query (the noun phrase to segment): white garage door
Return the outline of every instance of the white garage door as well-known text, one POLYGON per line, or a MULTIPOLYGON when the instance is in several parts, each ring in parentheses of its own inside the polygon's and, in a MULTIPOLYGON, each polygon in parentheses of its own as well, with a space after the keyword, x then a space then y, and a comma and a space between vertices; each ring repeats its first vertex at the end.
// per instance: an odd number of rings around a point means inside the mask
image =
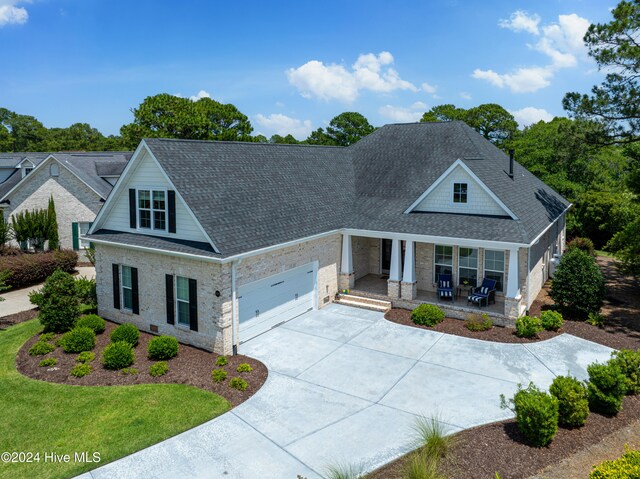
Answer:
POLYGON ((304 266, 292 269, 276 275, 238 287, 239 327, 240 342, 246 341, 264 332, 281 323, 289 320, 313 308, 315 289, 315 272, 312 263, 304 266))

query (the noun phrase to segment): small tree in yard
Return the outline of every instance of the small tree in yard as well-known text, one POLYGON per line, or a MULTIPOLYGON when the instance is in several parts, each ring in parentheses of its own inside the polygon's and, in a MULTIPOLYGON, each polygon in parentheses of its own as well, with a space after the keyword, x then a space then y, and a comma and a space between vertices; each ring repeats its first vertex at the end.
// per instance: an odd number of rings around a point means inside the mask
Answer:
POLYGON ((40 321, 43 325, 46 332, 62 333, 72 329, 79 315, 79 302, 76 293, 76 288, 74 279, 70 274, 57 269, 52 275, 47 278, 41 290, 32 292, 29 296, 31 302, 39 307, 40 311, 39 315, 40 321))
POLYGON ((578 248, 572 248, 563 255, 554 276, 551 287, 550 296, 561 309, 570 316, 585 319, 591 312, 598 312, 602 306, 605 294, 605 282, 602 274, 594 258, 578 248))
POLYGON ((48 203, 47 218, 48 222, 47 229, 47 236, 49 243, 49 250, 57 250, 59 246, 58 226, 54 200, 51 195, 48 203))

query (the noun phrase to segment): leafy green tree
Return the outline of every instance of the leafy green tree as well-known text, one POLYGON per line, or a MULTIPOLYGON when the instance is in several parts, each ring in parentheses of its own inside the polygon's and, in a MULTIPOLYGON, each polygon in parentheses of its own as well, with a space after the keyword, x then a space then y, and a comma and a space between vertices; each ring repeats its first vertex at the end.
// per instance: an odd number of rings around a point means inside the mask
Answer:
POLYGON ((517 130, 518 124, 512 114, 497 104, 483 104, 467 110, 464 121, 487 139, 500 146, 503 142, 512 138, 517 130))
POLYGON ((54 200, 52 194, 49 200, 47 213, 48 224, 47 233, 47 237, 49 244, 49 250, 57 250, 59 246, 58 226, 54 200))
POLYGON ((87 151, 100 151, 105 149, 106 144, 105 137, 96 129, 85 123, 76 123, 66 128, 50 128, 47 132, 44 150, 49 151, 70 151, 74 150, 87 151))
POLYGON ((364 116, 356 112, 343 112, 332 119, 325 131, 321 128, 311 133, 312 134, 304 142, 310 144, 341 146, 348 146, 355 143, 364 137, 376 130, 364 116))
POLYGON ((42 151, 45 139, 46 141, 47 130, 37 119, 31 116, 17 114, 4 108, 0 108, 0 123, 1 127, 0 140, 3 151, 42 151), (8 132, 9 137, 5 136, 8 132))
POLYGON ((328 136, 323 128, 319 128, 312 132, 309 137, 303 142, 307 144, 318 145, 323 145, 336 146, 335 141, 328 136))
POLYGON ((300 143, 299 141, 290 134, 289 134, 284 137, 280 135, 276 134, 270 137, 269 141, 270 143, 281 144, 296 144, 300 143))
POLYGON ((622 1, 611 11, 613 18, 609 23, 591 25, 585 35, 584 40, 589 50, 589 54, 597 63, 600 69, 607 72, 604 82, 592 88, 591 95, 582 94, 575 92, 567 93, 563 100, 563 105, 570 115, 580 118, 594 119, 602 125, 610 142, 624 141, 629 142, 638 141, 640 133, 640 89, 638 83, 640 72, 640 44, 638 34, 640 30, 640 0, 622 1))
POLYGON ((444 104, 435 106, 425 113, 424 114, 420 121, 423 122, 439 122, 460 120, 465 121, 466 120, 467 110, 459 108, 452 104, 444 104))
POLYGON ((633 221, 629 223, 620 231, 615 234, 607 244, 606 248, 614 252, 616 258, 620 260, 623 271, 640 277, 640 214, 633 221))
POLYGON ((222 104, 210 98, 202 98, 195 102, 191 102, 198 117, 204 119, 204 139, 213 140, 252 141, 250 135, 253 129, 247 116, 243 114, 232 104, 222 104))

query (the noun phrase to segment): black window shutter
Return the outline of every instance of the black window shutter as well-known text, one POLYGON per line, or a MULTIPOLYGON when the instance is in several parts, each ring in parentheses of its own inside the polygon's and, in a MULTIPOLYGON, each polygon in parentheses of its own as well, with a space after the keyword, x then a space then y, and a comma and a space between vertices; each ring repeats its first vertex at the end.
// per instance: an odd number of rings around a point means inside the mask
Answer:
POLYGON ((176 233, 176 208, 175 191, 171 190, 168 190, 168 225, 169 233, 176 233))
POLYGON ((138 276, 138 269, 133 267, 131 268, 132 290, 132 312, 135 314, 139 314, 139 299, 138 276))
POLYGON ((136 189, 129 189, 129 209, 130 223, 130 227, 134 229, 137 228, 136 202, 136 189))
POLYGON ((112 264, 113 284, 113 303, 115 309, 121 309, 120 298, 120 287, 119 268, 119 264, 112 264))
POLYGON ((175 324, 175 313, 174 290, 174 276, 169 274, 164 275, 166 279, 165 283, 166 285, 166 298, 167 320, 168 324, 175 324))
POLYGON ((189 279, 189 294, 190 326, 191 331, 198 331, 198 319, 197 296, 197 280, 193 279, 189 279))

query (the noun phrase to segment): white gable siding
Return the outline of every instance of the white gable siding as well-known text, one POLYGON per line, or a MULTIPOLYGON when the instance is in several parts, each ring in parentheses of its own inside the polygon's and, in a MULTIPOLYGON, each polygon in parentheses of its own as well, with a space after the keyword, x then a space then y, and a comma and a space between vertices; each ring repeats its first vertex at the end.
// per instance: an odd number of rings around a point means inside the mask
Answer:
POLYGON ((481 185, 476 182, 462 167, 458 166, 453 170, 415 207, 414 211, 455 213, 470 214, 495 215, 503 216, 507 215, 504 209, 485 191, 481 185), (453 203, 453 183, 465 183, 468 185, 467 194, 467 203, 453 203))
POLYGON ((155 230, 138 230, 130 228, 129 217, 129 201, 128 192, 130 188, 171 188, 163 173, 155 162, 144 149, 137 159, 135 169, 129 172, 128 177, 111 205, 111 209, 107 213, 100 228, 126 232, 136 232, 158 236, 164 236, 208 243, 207 239, 191 215, 182 199, 176 193, 176 233, 167 233, 155 230))

